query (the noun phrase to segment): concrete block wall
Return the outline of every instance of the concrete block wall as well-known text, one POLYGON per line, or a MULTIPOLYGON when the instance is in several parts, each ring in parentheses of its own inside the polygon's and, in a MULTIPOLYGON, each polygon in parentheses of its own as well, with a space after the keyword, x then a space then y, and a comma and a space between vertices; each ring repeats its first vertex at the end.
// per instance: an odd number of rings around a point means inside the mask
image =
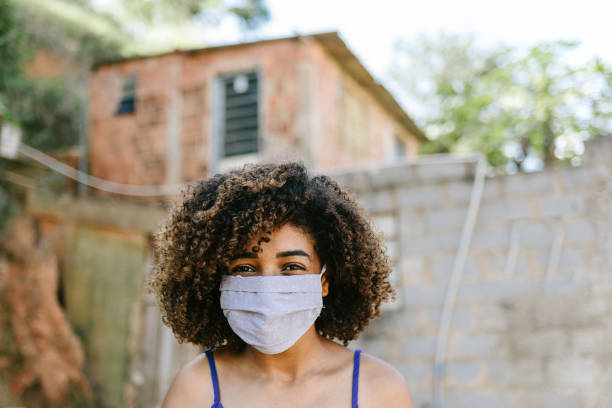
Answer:
MULTIPOLYGON (((558 167, 537 173, 487 178, 452 320, 442 381, 443 407, 612 407, 612 289, 610 269, 612 262, 612 184, 611 171, 612 137, 589 142, 583 167, 558 167)), ((387 249, 394 266, 393 281, 398 291, 398 302, 385 307, 382 313, 354 345, 390 362, 402 372, 410 384, 416 407, 423 408, 432 403, 433 362, 442 308, 473 186, 474 166, 470 164, 444 163, 446 157, 428 157, 390 167, 364 168, 331 175, 358 197, 387 241, 387 249)), ((115 370, 123 372, 124 384, 120 386, 113 377, 104 386, 108 393, 107 406, 158 406, 176 370, 197 351, 177 344, 167 329, 162 328, 154 300, 133 288, 134 311, 117 341, 130 358, 110 361, 94 360, 92 375, 102 378, 115 370)), ((143 259, 144 238, 157 229, 166 212, 151 206, 101 201, 34 196, 28 199, 27 212, 33 217, 57 222, 59 229, 82 231, 65 242, 89 246, 105 236, 109 245, 122 247, 130 260, 130 270, 149 271, 151 259, 143 259), (123 235, 142 235, 136 250, 126 247, 123 235)), ((72 266, 97 267, 73 250, 64 272, 68 278, 72 266)), ((96 286, 97 297, 112 299, 116 292, 113 285, 96 286)), ((95 316, 105 316, 120 304, 105 301, 95 316)), ((73 307, 94 328, 107 327, 73 307)), ((98 343, 85 341, 86 353, 100 352, 98 343)), ((88 291, 92 280, 71 280, 88 291)), ((64 293, 81 293, 66 280, 64 293)))
MULTIPOLYGON (((556 167, 537 173, 487 177, 455 307, 446 350, 445 368, 442 375, 443 407, 612 407, 612 323, 612 292, 607 237, 612 229, 608 155, 612 153, 612 139, 602 139, 590 143, 585 161, 582 167, 556 167)), ((394 267, 393 279, 399 295, 396 303, 387 307, 354 345, 391 363, 402 372, 410 384, 416 408, 432 406, 433 362, 442 309, 473 186, 474 165, 461 163, 422 164, 416 161, 390 168, 362 170, 333 175, 350 191, 356 194, 385 238, 388 251, 394 267)))

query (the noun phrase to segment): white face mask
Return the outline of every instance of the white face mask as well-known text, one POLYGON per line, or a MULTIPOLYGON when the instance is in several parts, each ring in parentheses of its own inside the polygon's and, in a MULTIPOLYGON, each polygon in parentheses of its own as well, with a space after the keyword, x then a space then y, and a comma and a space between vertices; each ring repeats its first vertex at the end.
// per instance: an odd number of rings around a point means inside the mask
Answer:
POLYGON ((319 315, 323 306, 321 277, 325 271, 324 265, 320 274, 310 274, 290 276, 245 276, 223 275, 220 287, 221 294, 220 304, 231 328, 243 341, 265 354, 278 354, 290 348, 310 327, 319 315))

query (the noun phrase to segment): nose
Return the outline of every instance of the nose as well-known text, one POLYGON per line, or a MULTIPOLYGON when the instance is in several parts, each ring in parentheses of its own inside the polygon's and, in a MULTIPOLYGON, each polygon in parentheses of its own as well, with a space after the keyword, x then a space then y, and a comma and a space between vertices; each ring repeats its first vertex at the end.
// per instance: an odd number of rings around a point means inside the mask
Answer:
POLYGON ((261 270, 261 276, 271 276, 280 275, 280 271, 277 266, 273 265, 269 265, 271 266, 263 266, 261 270))

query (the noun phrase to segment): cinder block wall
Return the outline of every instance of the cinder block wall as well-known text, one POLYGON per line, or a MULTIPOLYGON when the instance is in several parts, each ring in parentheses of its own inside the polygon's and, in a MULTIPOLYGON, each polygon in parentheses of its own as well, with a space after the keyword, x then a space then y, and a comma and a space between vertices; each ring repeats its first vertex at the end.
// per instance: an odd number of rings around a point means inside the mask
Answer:
MULTIPOLYGON (((612 284, 610 269, 612 262, 612 184, 611 171, 612 137, 589 142, 583 167, 558 167, 537 173, 487 178, 451 325, 443 382, 444 408, 603 407, 612 407, 612 284), (553 247, 560 248, 558 262, 549 267, 553 247)), ((150 249, 145 240, 159 225, 166 213, 154 206, 116 202, 33 196, 28 199, 27 214, 43 221, 43 238, 51 223, 65 235, 64 289, 68 319, 82 331, 87 360, 104 406, 150 407, 159 405, 177 369, 199 351, 176 342, 170 331, 161 327, 158 309, 150 294, 143 293, 143 280, 152 263, 150 249), (122 269, 108 260, 108 249, 121 248, 122 269), (109 278, 123 281, 126 298, 114 303, 118 291, 109 278), (110 327, 116 335, 113 342, 101 342, 96 336, 110 327), (92 292, 96 294, 81 303, 78 296, 92 292), (99 253, 79 253, 96 247, 99 253), (113 358, 107 351, 120 350, 113 358), (118 314, 124 319, 106 319, 118 314), (99 272, 113 270, 111 275, 99 272)), ((474 166, 470 164, 422 164, 432 157, 423 157, 417 161, 379 169, 367 168, 332 175, 359 198, 385 237, 389 255, 394 265, 393 279, 398 292, 398 301, 386 308, 353 346, 389 361, 407 377, 417 408, 427 407, 432 400, 433 361, 442 308, 473 185, 474 166)))
MULTIPOLYGON (((442 379, 444 407, 612 407, 612 288, 610 274, 611 195, 608 158, 612 153, 612 138, 589 142, 584 167, 556 167, 542 172, 487 178, 453 316, 446 352, 445 368, 442 379)), ((394 265, 394 280, 399 296, 353 345, 390 362, 402 372, 410 384, 416 407, 428 407, 432 402, 433 362, 442 309, 472 190, 475 166, 471 164, 421 164, 417 161, 411 165, 338 174, 336 178, 359 197, 385 238, 389 255, 394 265)))

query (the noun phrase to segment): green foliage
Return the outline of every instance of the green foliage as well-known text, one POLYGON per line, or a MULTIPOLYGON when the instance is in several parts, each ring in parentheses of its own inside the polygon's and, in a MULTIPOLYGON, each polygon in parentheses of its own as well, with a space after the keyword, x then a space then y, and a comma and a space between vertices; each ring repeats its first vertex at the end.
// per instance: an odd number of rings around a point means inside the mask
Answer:
MULTIPOLYGON (((94 61, 124 54, 131 35, 126 27, 132 20, 109 14, 93 7, 88 0, 24 0, 17 2, 9 0, 0 0, 0 62, 0 99, 8 109, 8 116, 21 127, 25 143, 44 150, 57 150, 76 145, 78 141, 80 94, 83 86, 77 72, 49 80, 36 80, 28 78, 23 74, 23 69, 36 49, 43 49, 69 60, 76 69, 85 72, 94 61)), ((269 19, 269 13, 263 0, 243 0, 230 2, 219 0, 168 0, 146 1, 126 0, 120 4, 132 18, 151 24, 159 20, 177 22, 211 13, 235 15, 246 27, 253 28, 269 19)))
POLYGON ((234 5, 228 7, 227 11, 237 17, 242 24, 244 28, 251 30, 260 26, 270 20, 270 14, 268 8, 263 0, 246 0, 234 5))
POLYGON ((70 62, 70 64, 85 70, 89 68, 93 62, 101 58, 111 58, 123 55, 131 45, 132 38, 126 33, 118 22, 109 15, 95 11, 85 5, 80 5, 78 1, 48 0, 22 0, 13 3, 18 21, 31 49, 43 49, 70 62))
POLYGON ((473 36, 441 35, 437 38, 423 37, 414 42, 401 42, 397 44, 397 61, 392 70, 392 77, 398 89, 406 95, 431 141, 422 146, 422 153, 479 151, 485 153, 491 165, 498 168, 515 169, 531 169, 557 160, 576 161, 582 153, 584 140, 610 132, 612 128, 612 104, 610 100, 612 89, 612 68, 599 60, 576 67, 566 62, 579 44, 572 42, 555 41, 535 45, 524 51, 501 45, 483 48, 477 46, 473 36))
POLYGON ((0 0, 0 90, 10 87, 15 80, 19 80, 21 76, 22 64, 25 55, 29 54, 29 50, 26 44, 26 38, 25 34, 18 24, 17 16, 13 7, 9 0, 0 0))
MULTIPOLYGON (((23 76, 21 72, 21 61, 28 52, 25 35, 18 25, 16 16, 12 5, 6 0, 0 0, 0 105, 2 109, 0 127, 2 126, 2 121, 11 122, 18 120, 10 108, 12 104, 12 98, 6 91, 10 89, 14 89, 23 82, 23 76)), ((17 199, 17 193, 14 186, 3 182, 0 186, 0 232, 5 228, 7 220, 18 211, 19 207, 17 199)), ((0 177, 4 171, 7 165, 6 159, 0 158, 0 177)))
POLYGON ((170 0, 152 1, 130 0, 125 0, 122 4, 130 16, 139 20, 151 23, 162 19, 166 21, 183 21, 210 9, 220 7, 222 0, 170 0))
POLYGON ((78 92, 78 84, 74 84, 70 78, 59 77, 54 79, 44 80, 23 80, 11 88, 5 91, 12 103, 10 105, 12 115, 19 124, 22 131, 22 142, 40 150, 53 151, 69 148, 78 144, 79 139, 80 103, 78 92))
POLYGON ((125 0, 122 4, 126 11, 133 17, 141 21, 152 23, 163 21, 170 22, 179 22, 194 18, 204 19, 208 18, 217 19, 221 16, 229 14, 237 18, 245 29, 255 29, 269 20, 269 11, 264 0, 241 0, 233 1, 211 0, 159 0, 155 1, 125 0))
POLYGON ((33 52, 35 43, 23 24, 23 15, 19 15, 13 5, 6 0, 0 0, 0 54, 3 62, 0 66, 0 101, 6 110, 5 116, 13 122, 17 123, 22 131, 23 142, 40 149, 55 150, 78 144, 79 99, 77 88, 68 77, 60 77, 47 80, 39 79, 31 79, 26 76, 23 69, 33 52))

